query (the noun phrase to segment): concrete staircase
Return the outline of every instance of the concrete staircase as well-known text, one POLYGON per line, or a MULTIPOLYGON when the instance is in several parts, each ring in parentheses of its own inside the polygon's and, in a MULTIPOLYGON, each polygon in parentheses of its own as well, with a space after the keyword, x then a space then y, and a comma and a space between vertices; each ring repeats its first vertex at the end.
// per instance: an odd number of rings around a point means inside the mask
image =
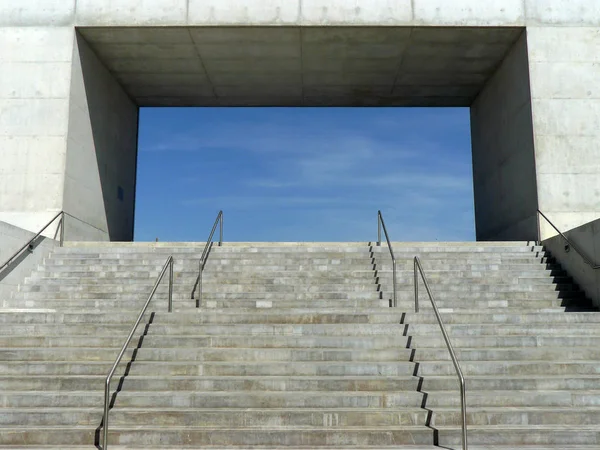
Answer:
POLYGON ((12 298, 2 300, 0 338, 0 448, 92 448, 98 441, 102 412, 104 379, 168 255, 175 256, 174 313, 167 313, 166 282, 162 285, 112 385, 118 390, 110 418, 110 448, 402 448, 407 449, 460 448, 460 404, 457 379, 427 297, 421 295, 421 313, 414 314, 412 256, 420 255, 467 379, 470 448, 587 449, 600 447, 600 349, 600 318, 567 276, 542 249, 521 243, 477 244, 394 244, 398 260, 399 308, 390 309, 391 265, 388 249, 363 243, 253 244, 214 246, 205 270, 201 305, 190 299, 202 246, 177 244, 83 244, 59 249, 32 275, 12 298))

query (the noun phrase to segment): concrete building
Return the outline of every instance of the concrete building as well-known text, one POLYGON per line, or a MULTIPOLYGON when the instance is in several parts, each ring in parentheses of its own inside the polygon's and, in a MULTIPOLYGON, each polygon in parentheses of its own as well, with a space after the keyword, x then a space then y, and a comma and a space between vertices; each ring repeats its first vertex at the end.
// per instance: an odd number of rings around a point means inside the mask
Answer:
POLYGON ((0 0, 0 220, 28 230, 37 230, 61 209, 78 218, 66 220, 67 240, 132 240, 134 216, 138 111, 140 106, 322 105, 327 106, 462 106, 471 108, 477 239, 536 239, 537 231, 536 209, 542 210, 562 229, 571 229, 598 218, 600 207, 600 3, 589 0, 210 0, 0 0))

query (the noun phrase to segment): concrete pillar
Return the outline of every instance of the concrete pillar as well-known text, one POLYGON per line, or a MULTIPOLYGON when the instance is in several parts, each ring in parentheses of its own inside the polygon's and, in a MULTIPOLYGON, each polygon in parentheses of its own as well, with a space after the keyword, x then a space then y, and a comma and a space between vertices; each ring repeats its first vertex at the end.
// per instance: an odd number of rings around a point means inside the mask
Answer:
POLYGON ((509 52, 496 72, 488 82, 471 107, 471 123, 475 203, 476 235, 478 240, 537 240, 537 224, 536 215, 538 194, 536 176, 536 170, 527 42, 525 31, 509 52))
MULTIPOLYGON (((529 51, 537 188, 540 209, 563 231, 569 230, 598 219, 600 215, 600 28, 596 26, 532 26, 527 28, 527 42, 529 51)), ((542 236, 546 238, 556 233, 542 220, 542 236)), ((581 16, 581 21, 591 16, 581 16)))
POLYGON ((76 33, 73 54, 71 82, 63 206, 64 210, 76 218, 66 221, 66 238, 72 240, 99 240, 128 241, 133 239, 137 152, 138 107, 127 95, 82 37, 76 33))
MULTIPOLYGON (((0 220, 30 231, 36 232, 58 212, 64 210, 76 218, 67 218, 65 236, 67 240, 131 240, 133 236, 138 109, 72 26, 0 26, 0 193, 0 220)), ((52 237, 56 230, 52 229, 45 234, 52 237)))
POLYGON ((70 88, 73 48, 75 33, 73 27, 0 26, 0 220, 30 231, 37 231, 63 208, 63 195, 65 178, 66 144, 68 131, 70 88))

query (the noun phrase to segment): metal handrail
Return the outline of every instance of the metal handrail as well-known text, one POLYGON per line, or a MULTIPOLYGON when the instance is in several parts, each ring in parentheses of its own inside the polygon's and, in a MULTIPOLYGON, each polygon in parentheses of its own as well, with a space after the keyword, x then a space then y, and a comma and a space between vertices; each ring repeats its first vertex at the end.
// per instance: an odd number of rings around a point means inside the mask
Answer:
POLYGON ((63 211, 61 211, 48 222, 39 232, 9 258, 7 259, 5 263, 0 266, 0 271, 4 270, 10 263, 26 249, 33 250, 33 244, 47 228, 51 225, 61 216, 59 223, 60 231, 59 244, 62 248, 64 241, 64 217, 66 213, 63 211))
POLYGON ((206 264, 207 259, 213 244, 213 236, 216 230, 217 225, 220 224, 220 235, 219 239, 218 246, 222 246, 223 236, 223 211, 221 210, 218 214, 212 229, 208 238, 199 262, 199 274, 195 285, 192 291, 191 298, 194 299, 195 290, 198 286, 198 298, 196 304, 198 308, 201 304, 202 296, 202 276, 204 268, 206 264))
POLYGON ((460 383, 462 422, 462 446, 463 450, 467 450, 468 446, 467 441, 467 429, 466 406, 466 396, 465 379, 463 374, 441 317, 436 303, 427 279, 420 262, 419 258, 414 256, 414 279, 415 301, 415 312, 419 313, 419 306, 418 273, 420 273, 430 300, 444 339, 448 349, 454 366, 460 383))
POLYGON ((377 246, 381 246, 381 228, 383 227, 384 232, 392 260, 393 266, 393 306, 396 307, 397 305, 397 298, 396 265, 396 260, 389 237, 382 214, 380 210, 378 212, 378 237, 377 246))
POLYGON ((107 450, 108 446, 108 422, 110 406, 110 384, 113 376, 131 341, 140 322, 156 292, 160 283, 166 272, 168 267, 170 271, 169 276, 168 307, 168 312, 172 312, 173 272, 173 256, 169 256, 164 266, 155 283, 153 288, 138 317, 116 360, 108 374, 105 381, 104 409, 103 420, 103 444, 102 449, 107 450))
POLYGON ((562 233, 547 216, 538 209, 537 211, 538 215, 538 241, 540 244, 542 243, 541 230, 539 219, 540 214, 567 243, 566 252, 571 247, 578 253, 585 263, 595 270, 600 269, 600 265, 593 262, 594 261, 589 260, 587 256, 562 233))

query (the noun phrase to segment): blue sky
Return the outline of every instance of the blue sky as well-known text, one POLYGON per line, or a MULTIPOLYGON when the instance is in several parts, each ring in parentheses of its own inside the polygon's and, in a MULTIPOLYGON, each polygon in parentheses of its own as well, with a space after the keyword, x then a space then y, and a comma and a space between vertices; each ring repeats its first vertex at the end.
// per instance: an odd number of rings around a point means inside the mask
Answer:
POLYGON ((398 241, 475 240, 469 120, 469 109, 395 108, 142 108, 140 120, 135 240, 204 241, 220 208, 225 214, 225 241, 368 241, 376 238, 376 212, 382 210, 392 239, 398 241))

